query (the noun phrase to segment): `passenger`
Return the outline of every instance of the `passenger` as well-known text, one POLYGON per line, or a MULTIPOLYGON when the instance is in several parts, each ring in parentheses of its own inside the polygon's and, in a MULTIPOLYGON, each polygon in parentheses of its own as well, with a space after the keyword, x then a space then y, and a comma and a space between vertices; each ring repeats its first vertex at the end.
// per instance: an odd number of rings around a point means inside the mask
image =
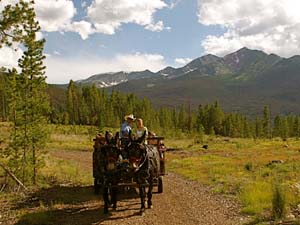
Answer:
POLYGON ((139 138, 143 136, 144 132, 146 132, 146 134, 145 138, 144 143, 147 144, 148 132, 147 126, 146 128, 143 124, 143 121, 140 117, 138 120, 137 118, 137 138, 139 138))
POLYGON ((131 132, 132 130, 133 123, 136 119, 133 114, 129 114, 131 115, 128 115, 124 117, 125 121, 123 123, 120 128, 120 133, 121 145, 126 145, 128 142, 130 130, 131 132))

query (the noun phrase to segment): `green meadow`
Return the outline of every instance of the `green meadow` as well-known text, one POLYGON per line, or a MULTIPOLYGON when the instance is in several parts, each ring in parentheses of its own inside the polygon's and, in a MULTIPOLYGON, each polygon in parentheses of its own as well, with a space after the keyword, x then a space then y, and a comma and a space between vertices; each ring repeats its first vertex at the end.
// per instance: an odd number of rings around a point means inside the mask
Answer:
MULTIPOLYGON (((167 172, 177 173, 188 179, 200 182, 209 186, 213 192, 235 199, 241 204, 242 213, 259 218, 268 218, 276 216, 274 212, 276 206, 283 210, 284 215, 287 215, 300 204, 300 139, 288 139, 284 141, 280 139, 243 139, 212 136, 205 136, 200 140, 192 135, 179 138, 165 138, 165 144, 169 150, 166 155, 167 172), (204 144, 209 145, 207 149, 202 148, 204 144)), ((75 160, 58 158, 57 152, 78 152, 93 151, 93 138, 98 131, 95 127, 80 126, 49 125, 50 134, 48 142, 44 151, 44 165, 39 171, 39 186, 45 188, 61 184, 77 186, 92 185, 92 171, 84 167, 75 160)), ((10 128, 8 123, 0 123, 0 130, 2 143, 0 148, 4 149, 8 142, 8 132, 10 128)), ((2 191, 0 197, 2 201, 5 195, 2 191)), ((117 129, 109 129, 115 132, 117 129)))
POLYGON ((280 188, 280 197, 284 198, 284 212, 286 215, 292 210, 298 206, 300 202, 300 141, 296 139, 289 139, 285 141, 278 139, 267 140, 243 139, 230 139, 222 137, 205 137, 203 143, 208 144, 208 149, 202 148, 203 144, 197 144, 191 139, 178 140, 166 139, 166 145, 175 150, 167 154, 167 167, 168 171, 177 173, 189 179, 198 181, 211 186, 212 191, 231 197, 236 198, 241 204, 243 213, 260 217, 273 216, 273 209, 276 205, 276 192, 276 188, 280 188))

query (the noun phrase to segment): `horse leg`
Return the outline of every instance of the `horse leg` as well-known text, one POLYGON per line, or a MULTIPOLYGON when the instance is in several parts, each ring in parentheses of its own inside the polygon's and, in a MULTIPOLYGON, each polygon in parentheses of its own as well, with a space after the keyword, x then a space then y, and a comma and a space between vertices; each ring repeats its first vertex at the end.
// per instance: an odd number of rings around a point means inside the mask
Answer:
POLYGON ((104 214, 107 214, 108 213, 109 201, 109 189, 106 185, 103 190, 103 194, 104 206, 104 214))
POLYGON ((141 207, 140 212, 143 214, 145 210, 145 199, 146 195, 145 192, 145 188, 142 183, 141 185, 140 183, 139 187, 139 191, 141 202, 141 207))
POLYGON ((117 206, 117 187, 113 187, 112 190, 112 194, 111 192, 112 196, 111 197, 113 206, 113 210, 116 210, 117 206))
POLYGON ((153 183, 153 179, 151 176, 148 181, 149 185, 148 189, 147 198, 148 207, 149 209, 153 208, 152 203, 152 197, 153 183))

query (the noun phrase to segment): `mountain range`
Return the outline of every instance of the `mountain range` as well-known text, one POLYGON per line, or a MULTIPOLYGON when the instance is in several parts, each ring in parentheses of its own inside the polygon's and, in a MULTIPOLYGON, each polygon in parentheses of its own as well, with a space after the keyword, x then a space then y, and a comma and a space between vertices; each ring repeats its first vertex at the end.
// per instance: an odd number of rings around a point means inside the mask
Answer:
POLYGON ((158 106, 162 105, 171 107, 182 104, 189 104, 196 108, 198 104, 210 103, 218 100, 226 111, 231 111, 241 112, 253 116, 260 112, 265 105, 269 105, 273 114, 277 114, 300 113, 300 56, 295 56, 288 58, 281 57, 274 54, 267 54, 262 51, 243 48, 224 57, 220 57, 209 54, 196 59, 184 66, 179 68, 167 67, 155 73, 148 70, 137 72, 123 72, 100 74, 89 77, 88 79, 77 81, 77 83, 84 85, 90 85, 94 84, 100 88, 107 88, 121 91, 122 92, 133 92, 142 97, 149 97, 153 103, 158 106))

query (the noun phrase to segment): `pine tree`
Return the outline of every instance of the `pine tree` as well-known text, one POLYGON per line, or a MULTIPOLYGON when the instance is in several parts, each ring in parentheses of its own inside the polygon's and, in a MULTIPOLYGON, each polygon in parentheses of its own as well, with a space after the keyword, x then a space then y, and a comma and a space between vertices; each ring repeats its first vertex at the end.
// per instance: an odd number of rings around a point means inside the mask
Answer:
POLYGON ((271 138, 272 131, 271 128, 272 128, 271 126, 270 111, 268 106, 265 106, 263 112, 263 126, 264 136, 267 138, 271 138))
POLYGON ((203 123, 204 119, 204 113, 201 103, 198 107, 197 118, 196 122, 197 124, 197 131, 199 131, 203 129, 204 129, 203 123))
POLYGON ((278 114, 276 117, 275 115, 274 122, 273 133, 273 137, 281 137, 281 132, 282 126, 281 128, 282 124, 281 118, 278 114))
POLYGON ((286 139, 288 136, 288 129, 289 131, 287 119, 285 116, 284 118, 282 118, 281 126, 281 130, 280 135, 283 139, 286 139))
POLYGON ((296 116, 294 124, 294 133, 295 137, 299 138, 300 136, 300 117, 298 116, 296 116))
POLYGON ((255 122, 255 138, 259 138, 263 137, 264 133, 263 128, 263 124, 260 118, 256 117, 255 122))
POLYGON ((79 124, 79 114, 78 110, 80 106, 79 106, 77 86, 76 86, 74 81, 72 80, 70 80, 67 91, 67 109, 68 111, 70 124, 76 125, 74 124, 79 124))
POLYGON ((13 5, 11 4, 7 5, 1 13, 0 24, 0 49, 4 46, 12 46, 14 42, 15 43, 20 43, 24 40, 23 39, 27 34, 25 28, 24 30, 24 25, 28 24, 28 22, 31 19, 29 14, 33 11, 30 7, 35 2, 33 1, 28 1, 20 0, 17 4, 13 5))
POLYGON ((9 99, 10 113, 10 118, 13 123, 13 127, 11 135, 11 142, 8 151, 8 157, 14 170, 21 174, 23 182, 28 182, 30 177, 33 184, 36 182, 37 170, 40 164, 39 157, 40 151, 45 143, 45 138, 47 134, 45 130, 49 107, 49 100, 46 94, 46 84, 45 82, 43 60, 44 59, 43 52, 44 40, 37 40, 36 34, 40 29, 38 22, 35 19, 35 13, 33 7, 33 2, 28 2, 20 1, 17 7, 24 8, 21 19, 23 36, 19 39, 24 48, 24 54, 19 61, 19 67, 22 69, 19 75, 15 69, 10 71, 8 77, 10 85, 9 99), (15 158, 10 156, 11 155, 15 156, 15 158))
POLYGON ((185 110, 184 105, 181 105, 179 110, 178 121, 179 128, 183 131, 186 131, 187 129, 187 115, 185 110))
POLYGON ((26 144, 25 149, 30 149, 32 154, 30 158, 33 172, 32 175, 32 181, 34 185, 36 181, 39 157, 39 150, 44 147, 47 135, 46 125, 48 121, 47 117, 49 112, 49 99, 46 93, 47 86, 45 80, 44 72, 45 68, 42 61, 46 58, 43 54, 43 49, 45 41, 44 39, 38 41, 36 34, 40 31, 40 27, 38 23, 35 19, 35 13, 33 8, 30 8, 28 15, 28 22, 25 27, 25 30, 27 34, 23 42, 26 49, 22 57, 19 61, 19 66, 22 70, 20 76, 24 83, 23 90, 22 88, 24 103, 24 132, 26 144))
POLYGON ((0 116, 2 119, 2 121, 4 121, 6 120, 7 110, 7 93, 6 95, 7 90, 6 83, 7 83, 6 78, 7 76, 1 68, 0 69, 0 116))

